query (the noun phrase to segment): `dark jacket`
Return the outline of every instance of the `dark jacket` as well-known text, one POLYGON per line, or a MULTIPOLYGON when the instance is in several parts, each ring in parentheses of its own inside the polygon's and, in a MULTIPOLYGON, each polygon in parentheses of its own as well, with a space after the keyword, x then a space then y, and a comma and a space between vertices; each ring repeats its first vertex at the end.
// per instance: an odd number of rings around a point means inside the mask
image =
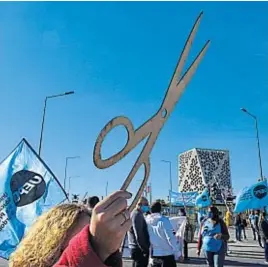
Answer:
MULTIPOLYGON (((219 224, 220 222, 221 228, 222 239, 225 243, 226 242, 228 241, 230 237, 228 229, 225 223, 222 219, 219 219, 219 224)), ((203 242, 202 241, 202 230, 205 220, 204 220, 201 225, 199 234, 198 241, 197 250, 200 251, 202 247, 203 242)))
POLYGON ((261 220, 259 226, 260 234, 263 239, 268 240, 268 224, 267 220, 261 220))
POLYGON ((128 233, 128 245, 130 249, 139 249, 144 253, 149 255, 150 242, 147 224, 144 217, 142 212, 138 210, 134 210, 131 215, 132 221, 132 226, 129 232, 128 233))
POLYGON ((235 221, 234 225, 237 226, 241 226, 242 224, 242 220, 240 215, 238 215, 235 217, 235 221))

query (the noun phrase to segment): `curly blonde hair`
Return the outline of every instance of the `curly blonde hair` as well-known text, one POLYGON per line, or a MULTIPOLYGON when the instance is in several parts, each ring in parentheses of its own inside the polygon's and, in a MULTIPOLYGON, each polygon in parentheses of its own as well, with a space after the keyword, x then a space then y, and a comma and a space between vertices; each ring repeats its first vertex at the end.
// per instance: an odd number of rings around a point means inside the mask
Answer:
POLYGON ((30 229, 16 250, 11 256, 9 262, 9 267, 47 267, 52 266, 57 262, 65 248, 68 237, 73 228, 77 225, 79 221, 83 216, 87 215, 89 216, 88 208, 75 204, 63 204, 53 208, 39 217, 30 229))

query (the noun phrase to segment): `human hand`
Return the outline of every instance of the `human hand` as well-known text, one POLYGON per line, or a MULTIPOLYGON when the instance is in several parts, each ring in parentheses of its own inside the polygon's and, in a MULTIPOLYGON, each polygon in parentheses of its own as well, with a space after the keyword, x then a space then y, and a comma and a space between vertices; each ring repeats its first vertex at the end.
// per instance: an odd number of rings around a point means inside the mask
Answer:
POLYGON ((92 215, 90 225, 91 244, 100 259, 104 262, 108 257, 119 249, 127 231, 129 230, 131 226, 130 213, 127 209, 127 199, 131 198, 131 194, 125 191, 117 191, 107 197, 96 205, 92 212, 92 215))
POLYGON ((196 253, 199 257, 200 255, 200 250, 197 250, 196 253))
POLYGON ((215 237, 214 238, 219 240, 220 239, 222 238, 222 234, 217 234, 213 236, 215 237))

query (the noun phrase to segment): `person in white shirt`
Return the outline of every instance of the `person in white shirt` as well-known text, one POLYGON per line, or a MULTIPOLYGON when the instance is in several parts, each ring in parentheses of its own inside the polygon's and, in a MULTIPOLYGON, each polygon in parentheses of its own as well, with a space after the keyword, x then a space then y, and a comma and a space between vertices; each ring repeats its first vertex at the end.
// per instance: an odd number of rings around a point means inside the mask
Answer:
POLYGON ((151 246, 151 254, 150 267, 176 267, 176 259, 181 256, 180 247, 174 234, 174 231, 168 217, 161 215, 161 202, 155 202, 151 207, 151 214, 146 217, 146 221, 147 223, 151 246))

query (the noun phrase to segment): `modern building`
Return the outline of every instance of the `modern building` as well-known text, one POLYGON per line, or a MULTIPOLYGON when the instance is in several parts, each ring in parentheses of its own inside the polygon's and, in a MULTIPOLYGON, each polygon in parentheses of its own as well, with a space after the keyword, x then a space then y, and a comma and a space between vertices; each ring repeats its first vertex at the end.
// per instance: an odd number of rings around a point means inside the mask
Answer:
POLYGON ((204 190, 205 187, 211 187, 216 181, 220 190, 226 195, 232 195, 232 187, 230 167, 229 151, 225 150, 207 149, 194 148, 183 153, 178 156, 178 166, 179 164, 178 173, 179 185, 178 192, 191 192, 196 191, 200 192, 204 190))

